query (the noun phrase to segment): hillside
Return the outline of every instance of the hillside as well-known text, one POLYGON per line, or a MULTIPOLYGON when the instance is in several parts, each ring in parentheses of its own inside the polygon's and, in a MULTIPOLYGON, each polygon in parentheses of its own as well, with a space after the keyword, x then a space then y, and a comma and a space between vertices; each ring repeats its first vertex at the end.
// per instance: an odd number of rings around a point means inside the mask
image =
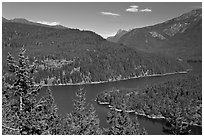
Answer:
POLYGON ((107 40, 111 42, 118 42, 119 39, 128 32, 128 31, 120 29, 121 30, 117 30, 119 31, 113 36, 108 37, 107 40))
POLYGON ((182 15, 178 17, 159 24, 142 28, 137 28, 130 31, 121 37, 118 41, 118 42, 143 51, 156 53, 158 52, 162 53, 166 55, 174 56, 181 59, 190 60, 201 60, 202 56, 202 9, 196 9, 182 15))
POLYGON ((110 42, 107 41, 95 33, 90 31, 81 31, 77 29, 61 29, 30 24, 13 22, 9 21, 10 22, 3 22, 2 27, 2 39, 3 73, 6 74, 6 58, 8 51, 16 58, 22 45, 27 49, 27 54, 30 58, 30 61, 37 60, 38 66, 38 71, 35 75, 35 79, 37 83, 42 81, 47 82, 51 81, 58 84, 75 83, 84 83, 119 80, 134 77, 146 76, 149 75, 183 71, 187 69, 185 62, 162 56, 163 55, 145 53, 123 45, 110 42))

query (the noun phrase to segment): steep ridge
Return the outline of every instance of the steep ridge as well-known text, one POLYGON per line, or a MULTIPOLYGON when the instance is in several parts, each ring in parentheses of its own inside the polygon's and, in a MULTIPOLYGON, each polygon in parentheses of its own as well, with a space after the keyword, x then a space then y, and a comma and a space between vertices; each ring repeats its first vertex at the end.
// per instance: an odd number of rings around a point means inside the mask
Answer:
POLYGON ((182 61, 176 60, 172 58, 161 56, 163 55, 145 53, 126 46, 122 44, 118 44, 107 41, 95 33, 90 31, 81 31, 77 29, 60 29, 41 26, 21 23, 13 22, 3 22, 2 27, 2 39, 3 73, 6 74, 6 57, 8 52, 17 57, 19 50, 23 45, 27 50, 27 54, 30 58, 30 61, 37 60, 38 70, 35 75, 36 83, 43 82, 46 84, 52 83, 56 84, 85 83, 120 80, 129 78, 146 76, 150 75, 161 74, 184 71, 189 67, 182 61))
POLYGON ((136 28, 122 36, 118 41, 118 43, 120 43, 142 50, 146 52, 155 52, 155 53, 159 52, 167 55, 174 56, 181 59, 190 60, 201 60, 202 56, 202 9, 196 9, 182 15, 178 17, 159 24, 142 28, 136 28))

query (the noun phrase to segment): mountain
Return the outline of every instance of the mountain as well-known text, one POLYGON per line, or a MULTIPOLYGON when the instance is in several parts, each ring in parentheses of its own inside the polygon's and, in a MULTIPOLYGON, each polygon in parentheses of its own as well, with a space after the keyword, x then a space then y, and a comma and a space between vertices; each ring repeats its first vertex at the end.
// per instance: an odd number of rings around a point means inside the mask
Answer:
POLYGON ((2 17, 2 22, 8 22, 10 20, 5 19, 7 18, 2 17))
POLYGON ((188 60, 201 60, 202 56, 202 9, 196 9, 191 11, 180 16, 159 24, 142 28, 137 28, 130 31, 121 37, 118 41, 118 43, 121 43, 140 50, 147 52, 158 53, 162 53, 166 55, 173 56, 181 59, 188 60))
POLYGON ((71 28, 61 29, 44 26, 35 25, 27 23, 9 21, 9 22, 2 22, 2 48, 3 74, 7 73, 6 58, 9 51, 16 59, 20 49, 24 44, 24 48, 28 51, 26 53, 29 57, 30 61, 37 60, 38 68, 35 78, 36 82, 46 81, 55 79, 55 83, 85 83, 105 81, 119 80, 133 77, 148 76, 146 75, 160 74, 183 71, 187 69, 188 66, 183 61, 157 54, 146 53, 124 45, 110 42, 102 38, 102 37, 91 31, 83 31, 76 29, 69 29, 71 28))
POLYGON ((53 27, 54 28, 61 29, 65 29, 68 28, 62 25, 56 25, 51 27, 53 27))
POLYGON ((33 24, 35 23, 22 18, 14 18, 16 19, 12 19, 9 21, 13 22, 27 24, 33 24))
POLYGON ((108 41, 113 42, 118 42, 118 41, 122 36, 128 32, 128 31, 120 29, 121 30, 117 30, 119 31, 114 35, 116 36, 111 36, 107 38, 108 41))
MULTIPOLYGON (((8 49, 12 51, 17 49, 18 50, 23 45, 29 49, 29 52, 33 52, 37 50, 43 50, 40 52, 46 52, 49 54, 53 53, 54 51, 58 52, 55 48, 63 47, 64 48, 69 48, 73 50, 77 50, 82 49, 87 47, 82 45, 96 45, 99 41, 103 41, 104 39, 100 36, 93 32, 89 31, 81 31, 77 29, 70 29, 68 28, 64 29, 60 29, 51 27, 28 24, 14 22, 8 21, 10 22, 3 22, 2 27, 2 45, 3 49, 8 49)), ((72 52, 68 49, 65 49, 69 52, 72 52)))
POLYGON ((26 19, 22 18, 15 18, 10 20, 6 19, 3 17, 2 18, 2 22, 8 22, 19 23, 33 25, 47 27, 55 28, 60 29, 66 29, 66 27, 61 25, 56 25, 52 26, 39 23, 30 21, 26 19))

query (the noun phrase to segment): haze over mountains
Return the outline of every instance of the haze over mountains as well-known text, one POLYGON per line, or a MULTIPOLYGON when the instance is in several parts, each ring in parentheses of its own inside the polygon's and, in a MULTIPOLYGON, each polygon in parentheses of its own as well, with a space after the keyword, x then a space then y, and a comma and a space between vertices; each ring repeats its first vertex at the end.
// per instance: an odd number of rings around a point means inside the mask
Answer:
POLYGON ((177 17, 172 19, 165 22, 154 25, 141 28, 137 28, 133 29, 130 31, 121 35, 119 39, 116 38, 119 36, 111 37, 117 39, 116 41, 112 40, 115 42, 121 43, 130 47, 141 50, 147 52, 156 53, 160 53, 171 56, 176 57, 180 59, 195 61, 201 61, 202 55, 202 9, 196 9, 177 17))
POLYGON ((3 18, 2 31, 2 45, 3 67, 6 71, 6 63, 5 65, 6 57, 8 52, 17 57, 19 50, 23 45, 27 50, 27 54, 30 58, 30 60, 37 59, 39 67, 35 78, 37 82, 47 79, 53 78, 60 83, 85 83, 118 80, 135 77, 176 72, 184 71, 189 67, 185 62, 159 54, 147 53, 122 44, 113 43, 106 40, 92 31, 81 31, 77 29, 63 28, 59 28, 55 26, 50 26, 32 22, 22 19, 7 20, 3 18))

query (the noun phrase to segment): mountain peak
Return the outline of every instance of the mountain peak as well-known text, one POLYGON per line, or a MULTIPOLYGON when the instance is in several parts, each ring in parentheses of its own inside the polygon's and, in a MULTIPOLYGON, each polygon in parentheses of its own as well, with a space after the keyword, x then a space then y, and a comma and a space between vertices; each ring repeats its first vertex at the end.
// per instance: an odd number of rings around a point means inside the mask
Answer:
POLYGON ((116 35, 124 32, 128 32, 126 30, 120 29, 119 29, 116 34, 116 35))
POLYGON ((129 31, 124 30, 120 29, 119 29, 116 34, 115 36, 108 37, 107 40, 113 42, 118 42, 118 41, 120 38, 121 37, 129 31))
POLYGON ((2 22, 8 22, 9 20, 3 17, 2 18, 2 22))

